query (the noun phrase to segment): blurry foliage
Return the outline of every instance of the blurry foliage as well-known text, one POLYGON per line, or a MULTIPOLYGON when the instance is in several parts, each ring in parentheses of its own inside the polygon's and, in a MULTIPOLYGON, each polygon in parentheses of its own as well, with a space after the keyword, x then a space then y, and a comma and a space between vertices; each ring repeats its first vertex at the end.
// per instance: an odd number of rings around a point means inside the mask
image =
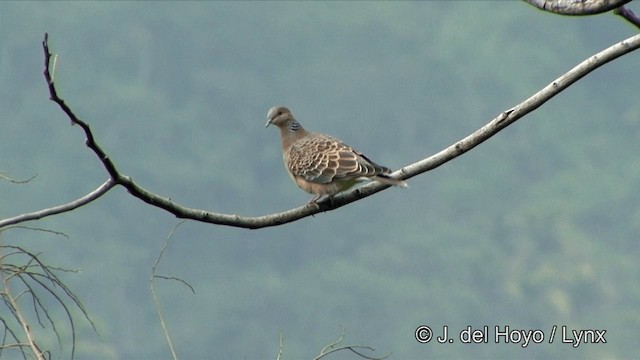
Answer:
MULTIPOLYGON (((332 133, 394 169, 426 156, 467 135, 495 115, 528 96, 589 55, 630 35, 628 25, 613 15, 572 18, 544 14, 522 3, 434 2, 406 3, 33 3, 0 3, 0 105, 5 120, 0 135, 0 171, 14 178, 38 177, 26 185, 14 186, 0 181, 0 218, 76 199, 102 182, 107 175, 84 145, 81 134, 48 99, 42 75, 41 39, 47 30, 53 50, 59 54, 56 78, 62 96, 91 127, 105 149, 124 172, 149 189, 187 206, 255 216, 298 206, 309 199, 285 176, 275 132, 263 129, 267 109, 274 104, 288 104, 307 128, 332 133)), ((392 189, 344 208, 278 228, 250 231, 187 223, 178 230, 165 255, 162 272, 188 280, 198 295, 165 284, 158 290, 178 353, 185 358, 208 357, 262 359, 278 352, 278 332, 284 336, 283 359, 310 358, 333 340, 340 324, 354 342, 393 352, 392 358, 630 358, 639 352, 636 335, 640 329, 640 196, 637 53, 633 53, 596 71, 544 106, 464 156, 412 181, 409 190, 392 189), (552 325, 607 329, 607 345, 534 344, 525 349, 517 345, 418 344, 412 335, 420 324, 449 325, 454 336, 467 326, 501 325, 549 332, 552 325)), ((28 244, 56 263, 84 271, 64 279, 96 321, 103 343, 90 331, 79 332, 76 353, 79 358, 166 358, 167 351, 146 284, 166 232, 177 220, 116 190, 89 206, 42 222, 37 225, 66 232, 71 239, 29 239, 3 232, 4 244, 28 244)))

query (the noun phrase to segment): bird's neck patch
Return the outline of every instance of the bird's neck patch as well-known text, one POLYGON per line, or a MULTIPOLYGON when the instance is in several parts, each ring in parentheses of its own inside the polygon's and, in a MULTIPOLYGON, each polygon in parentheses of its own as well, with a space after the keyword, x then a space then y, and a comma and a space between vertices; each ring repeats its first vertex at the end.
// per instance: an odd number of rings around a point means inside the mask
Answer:
POLYGON ((291 132, 297 132, 301 128, 300 124, 296 121, 291 121, 288 126, 288 130, 291 132))

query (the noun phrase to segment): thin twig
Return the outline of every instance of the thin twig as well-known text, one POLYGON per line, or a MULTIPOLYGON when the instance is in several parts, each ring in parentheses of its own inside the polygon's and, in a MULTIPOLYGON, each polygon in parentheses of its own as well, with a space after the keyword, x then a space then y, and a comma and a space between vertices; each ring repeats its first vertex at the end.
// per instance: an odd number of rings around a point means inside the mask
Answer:
POLYGON ((283 334, 281 330, 279 333, 279 349, 278 354, 276 358, 276 360, 281 360, 281 359, 283 352, 283 334))
POLYGON ((156 270, 168 246, 170 240, 177 228, 186 221, 181 221, 173 227, 165 239, 165 243, 152 267, 152 274, 150 280, 150 289, 155 306, 157 314, 161 323, 165 338, 167 342, 173 358, 174 360, 178 360, 178 357, 169 332, 155 288, 155 284, 154 280, 158 278, 176 280, 187 285, 194 294, 195 292, 192 286, 185 281, 181 279, 173 277, 168 277, 156 275, 156 270))
POLYGON ((29 182, 37 177, 37 174, 34 175, 27 179, 23 180, 17 180, 0 174, 0 179, 16 184, 22 184, 29 183, 29 182))
POLYGON ((388 353, 388 354, 381 357, 374 357, 366 355, 357 350, 364 349, 370 351, 376 351, 371 347, 367 346, 353 345, 338 346, 344 339, 345 335, 345 331, 343 327, 341 327, 341 334, 339 338, 335 342, 331 343, 326 346, 321 350, 319 355, 312 360, 318 360, 332 353, 345 350, 349 350, 362 358, 369 360, 382 360, 386 359, 391 356, 392 353, 388 353))

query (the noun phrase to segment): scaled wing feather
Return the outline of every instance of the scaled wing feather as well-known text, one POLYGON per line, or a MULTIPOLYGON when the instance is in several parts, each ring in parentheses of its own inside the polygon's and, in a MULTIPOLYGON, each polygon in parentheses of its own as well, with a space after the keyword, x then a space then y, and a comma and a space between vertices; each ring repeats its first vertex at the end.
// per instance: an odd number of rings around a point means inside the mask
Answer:
POLYGON ((298 140, 290 147, 288 166, 292 174, 303 177, 305 180, 323 184, 331 183, 334 179, 342 181, 346 181, 363 177, 368 177, 391 172, 387 168, 377 165, 359 152, 346 145, 336 138, 321 134, 311 134, 313 135, 298 140))

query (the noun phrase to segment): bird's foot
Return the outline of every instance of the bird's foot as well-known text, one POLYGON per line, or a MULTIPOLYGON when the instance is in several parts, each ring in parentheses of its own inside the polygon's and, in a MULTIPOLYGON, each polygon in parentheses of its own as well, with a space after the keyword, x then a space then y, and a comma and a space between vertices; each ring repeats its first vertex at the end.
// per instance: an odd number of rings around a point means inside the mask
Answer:
POLYGON ((306 205, 309 206, 315 207, 317 209, 321 208, 320 207, 318 203, 318 201, 321 197, 321 195, 316 195, 318 196, 315 196, 311 199, 308 201, 306 205))

